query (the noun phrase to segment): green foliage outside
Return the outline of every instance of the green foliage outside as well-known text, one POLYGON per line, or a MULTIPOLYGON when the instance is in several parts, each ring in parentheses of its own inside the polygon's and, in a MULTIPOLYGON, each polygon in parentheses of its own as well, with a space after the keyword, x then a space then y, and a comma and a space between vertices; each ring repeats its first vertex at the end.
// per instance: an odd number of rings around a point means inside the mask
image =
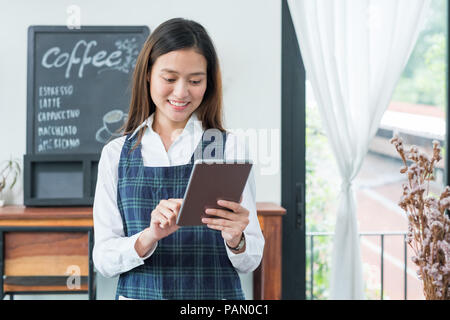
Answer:
POLYGON ((424 29, 420 35, 395 91, 393 97, 392 101, 398 101, 436 106, 444 110, 446 103, 446 52, 447 26, 446 22, 447 18, 447 1, 443 0, 432 0, 429 15, 424 29))
MULTIPOLYGON (((337 181, 331 180, 340 178, 338 172, 333 172, 336 168, 331 149, 329 146, 327 137, 323 131, 317 107, 308 104, 306 114, 306 213, 306 222, 307 232, 334 232, 335 211, 338 192, 337 181)), ((328 236, 316 236, 313 241, 313 247, 314 274, 313 279, 314 299, 327 299, 329 295, 329 284, 331 261, 332 237, 328 236)), ((307 260, 306 265, 306 295, 307 299, 311 299, 311 238, 307 236, 306 241, 307 260)))

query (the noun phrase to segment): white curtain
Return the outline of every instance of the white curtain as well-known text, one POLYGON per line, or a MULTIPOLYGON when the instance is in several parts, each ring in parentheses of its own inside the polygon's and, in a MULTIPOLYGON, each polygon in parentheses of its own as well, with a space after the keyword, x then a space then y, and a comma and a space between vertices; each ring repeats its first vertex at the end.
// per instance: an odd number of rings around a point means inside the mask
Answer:
POLYGON ((340 176, 342 180, 336 221, 332 259, 330 299, 364 299, 364 288, 356 213, 356 202, 352 182, 357 175, 368 149, 369 143, 375 134, 383 114, 387 107, 398 80, 408 60, 424 22, 430 0, 287 0, 290 10, 306 71, 307 78, 310 80, 322 120, 338 166, 340 176))

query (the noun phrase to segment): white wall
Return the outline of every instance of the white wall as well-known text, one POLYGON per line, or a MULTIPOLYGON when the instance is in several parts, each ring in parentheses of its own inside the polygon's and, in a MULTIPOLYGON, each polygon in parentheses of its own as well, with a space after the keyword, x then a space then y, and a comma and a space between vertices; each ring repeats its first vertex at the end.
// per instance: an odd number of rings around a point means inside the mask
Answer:
MULTIPOLYGON (((16 0, 0 3, 0 160, 8 159, 11 155, 22 159, 26 149, 26 108, 27 28, 31 25, 66 25, 68 17, 67 8, 71 5, 77 5, 81 10, 81 25, 148 25, 151 32, 163 21, 176 17, 182 17, 194 20, 202 24, 208 31, 215 44, 221 64, 224 88, 225 124, 228 129, 258 129, 258 148, 254 150, 271 152, 268 159, 257 157, 255 175, 257 190, 257 201, 269 201, 281 203, 281 174, 280 170, 281 130, 281 2, 274 0, 144 0, 111 1, 67 0, 42 0, 38 1, 16 0), (274 134, 272 141, 263 139, 265 133, 274 134)), ((23 204, 23 186, 21 182, 12 192, 7 194, 7 204, 23 204)), ((251 297, 251 274, 242 277, 247 297, 251 297)), ((110 282, 101 282, 98 287, 109 288, 110 282)), ((99 292, 99 298, 109 298, 107 292, 99 292)))

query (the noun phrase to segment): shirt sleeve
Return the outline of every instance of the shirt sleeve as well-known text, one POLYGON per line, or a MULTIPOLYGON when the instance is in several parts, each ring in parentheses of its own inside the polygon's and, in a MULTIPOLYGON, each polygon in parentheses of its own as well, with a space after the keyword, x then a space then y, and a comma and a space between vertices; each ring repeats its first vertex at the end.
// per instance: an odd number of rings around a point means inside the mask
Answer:
MULTIPOLYGON (((256 205, 256 191, 253 165, 243 192, 241 206, 249 210, 249 223, 244 231, 246 242, 246 247, 244 252, 237 254, 231 251, 225 243, 225 245, 229 259, 236 270, 241 273, 248 273, 254 271, 259 265, 262 258, 265 242, 257 216, 256 205)), ((226 161, 248 159, 248 147, 233 134, 228 135, 225 150, 225 157, 226 161)))
POLYGON ((125 137, 121 137, 112 141, 103 148, 99 162, 97 182, 93 207, 94 235, 93 261, 96 268, 103 276, 111 278, 144 264, 144 260, 150 256, 156 248, 157 244, 142 258, 138 255, 134 247, 137 239, 142 232, 136 234, 130 237, 125 236, 122 219, 117 204, 118 164, 122 145, 125 137))

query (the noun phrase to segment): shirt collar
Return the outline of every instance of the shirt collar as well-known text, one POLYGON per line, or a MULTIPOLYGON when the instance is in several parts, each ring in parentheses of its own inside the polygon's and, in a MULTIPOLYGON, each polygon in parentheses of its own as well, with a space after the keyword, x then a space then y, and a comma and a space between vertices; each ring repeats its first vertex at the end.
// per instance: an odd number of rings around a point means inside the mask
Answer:
MULTIPOLYGON (((183 130, 182 135, 189 134, 191 134, 199 130, 203 131, 203 128, 202 123, 196 111, 194 111, 191 115, 183 130)), ((147 125, 149 129, 149 132, 153 134, 158 134, 153 130, 152 125, 154 118, 154 113, 152 113, 144 122, 137 127, 133 133, 129 138, 129 140, 142 128, 147 125)))

